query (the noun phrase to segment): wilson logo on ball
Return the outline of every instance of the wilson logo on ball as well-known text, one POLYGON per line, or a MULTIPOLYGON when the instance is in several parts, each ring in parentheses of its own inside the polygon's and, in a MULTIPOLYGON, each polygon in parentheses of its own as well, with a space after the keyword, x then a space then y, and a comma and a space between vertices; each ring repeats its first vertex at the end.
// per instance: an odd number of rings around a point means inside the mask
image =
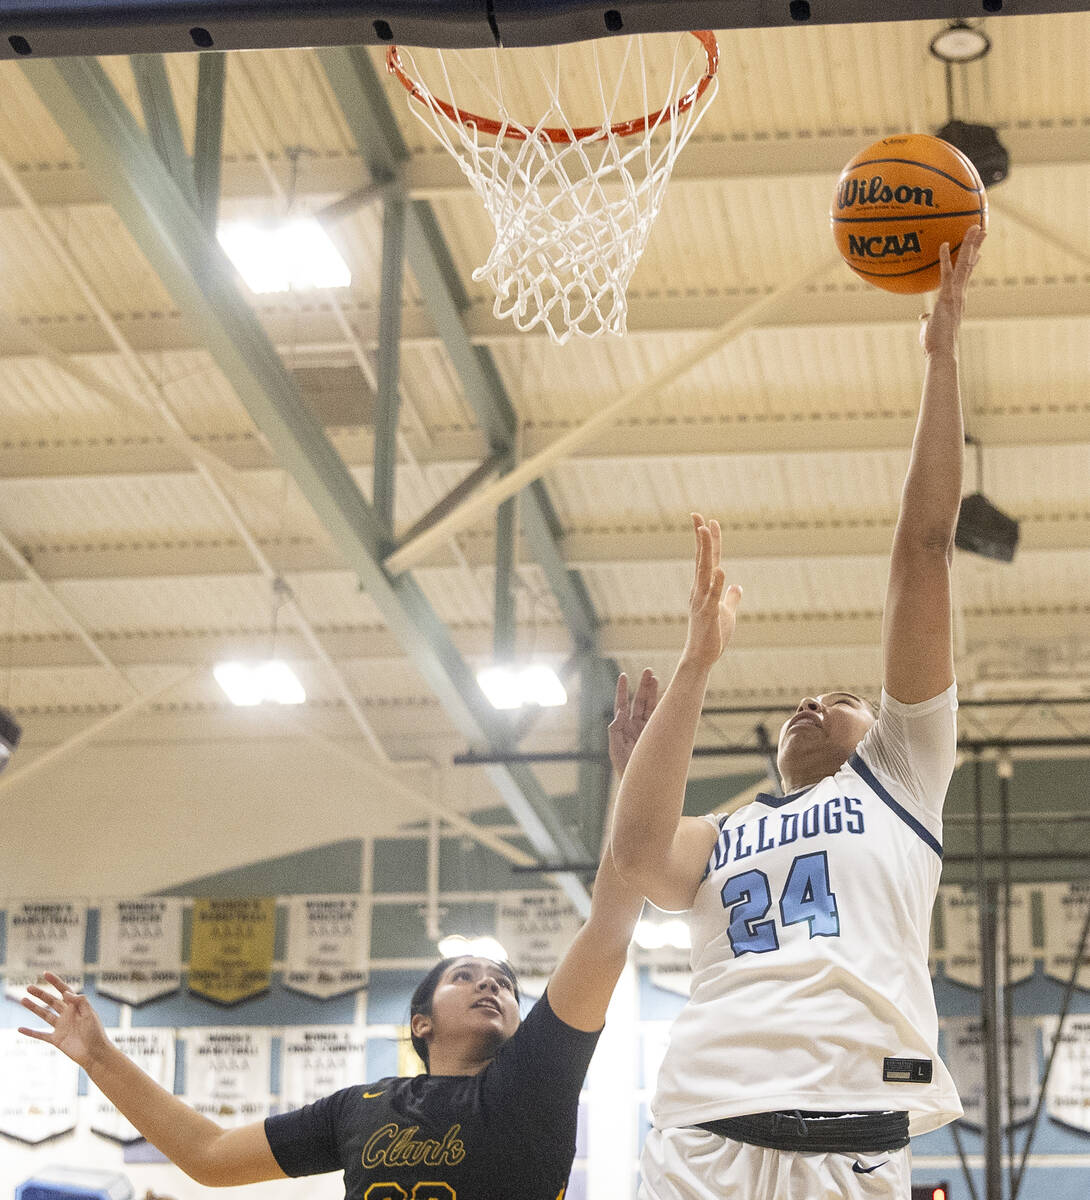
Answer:
POLYGON ((890 256, 902 256, 921 253, 921 245, 917 232, 909 232, 901 236, 893 234, 869 236, 849 235, 849 251, 851 255, 871 259, 880 259, 890 256))
POLYGON ((842 210, 856 206, 897 203, 902 205, 935 208, 933 188, 901 184, 895 188, 887 184, 882 175, 874 175, 869 180, 850 178, 839 183, 836 198, 837 207, 842 210))

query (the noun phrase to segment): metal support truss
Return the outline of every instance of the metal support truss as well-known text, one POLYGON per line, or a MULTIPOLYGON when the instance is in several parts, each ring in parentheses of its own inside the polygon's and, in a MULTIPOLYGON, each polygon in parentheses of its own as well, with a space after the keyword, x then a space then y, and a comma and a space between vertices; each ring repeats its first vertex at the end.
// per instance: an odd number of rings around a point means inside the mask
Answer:
MULTIPOLYGON (((474 346, 461 317, 466 301, 429 203, 410 200, 400 167, 410 157, 379 81, 365 51, 357 46, 319 50, 318 56, 370 173, 377 179, 394 181, 388 187, 398 189, 406 200, 406 254, 428 309, 491 448, 512 450, 517 424, 514 410, 488 350, 474 346)), ((558 546, 559 526, 541 481, 535 478, 524 492, 521 515, 522 532, 546 576, 577 647, 593 649, 596 643, 597 619, 581 578, 566 567, 558 546)))
POLYGON ((583 752, 596 752, 598 757, 580 761, 578 769, 578 795, 583 841, 593 855, 600 851, 603 841, 611 788, 612 770, 608 755, 608 723, 611 718, 614 689, 618 672, 614 662, 589 654, 580 657, 580 695, 579 746, 583 752))
MULTIPOLYGON (((471 672, 413 579, 391 579, 380 564, 385 533, 344 463, 304 405, 294 381, 280 361, 256 317, 237 290, 232 269, 185 194, 165 168, 98 63, 88 58, 21 63, 32 85, 180 307, 198 329, 210 353, 382 613, 388 626, 463 736, 493 746, 502 744, 508 728, 481 695, 471 672)), ((540 855, 573 860, 584 850, 558 816, 533 772, 522 764, 490 766, 486 772, 540 855)), ((589 909, 585 888, 573 875, 558 880, 581 911, 589 909)))
POLYGON ((394 531, 396 463, 400 409, 400 354, 405 217, 405 200, 392 190, 387 193, 384 206, 379 327, 377 362, 377 389, 374 434, 373 503, 378 517, 393 539, 394 531))
POLYGON ((163 56, 158 54, 132 55, 130 64, 137 87, 147 135, 156 152, 179 187, 192 203, 197 202, 192 166, 187 153, 163 56))
POLYGON ((214 233, 218 217, 221 172, 223 128, 227 59, 225 54, 207 53, 199 55, 193 167, 197 209, 209 233, 214 233))

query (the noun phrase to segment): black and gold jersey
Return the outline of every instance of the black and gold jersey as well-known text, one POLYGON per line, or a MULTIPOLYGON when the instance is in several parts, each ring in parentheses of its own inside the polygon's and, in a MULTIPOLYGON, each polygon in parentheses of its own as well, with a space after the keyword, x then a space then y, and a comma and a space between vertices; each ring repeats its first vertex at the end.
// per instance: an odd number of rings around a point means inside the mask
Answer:
POLYGON ((562 1022, 552 1011, 545 995, 535 1004, 519 1028, 484 1070, 474 1076, 439 1076, 393 1077, 342 1090, 299 1110, 271 1117, 264 1123, 270 1147, 284 1174, 294 1177, 343 1170, 346 1200, 557 1200, 563 1194, 575 1153, 578 1095, 599 1034, 579 1031, 562 1022))

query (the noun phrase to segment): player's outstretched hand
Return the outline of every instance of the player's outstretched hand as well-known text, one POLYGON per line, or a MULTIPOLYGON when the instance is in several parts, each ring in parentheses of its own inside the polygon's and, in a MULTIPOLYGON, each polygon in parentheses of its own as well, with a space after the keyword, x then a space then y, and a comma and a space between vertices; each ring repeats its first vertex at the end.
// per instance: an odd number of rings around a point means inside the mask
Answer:
POLYGON ((968 283, 979 256, 986 234, 982 227, 974 226, 965 232, 956 263, 952 263, 949 244, 944 242, 940 248, 941 281, 932 313, 921 315, 920 341, 927 355, 953 352, 956 348, 956 341, 962 317, 968 283))
POLYGON ((651 668, 643 670, 635 695, 630 700, 627 675, 623 673, 618 678, 615 696, 614 717, 608 728, 610 761, 618 777, 622 776, 638 739, 658 702, 658 681, 651 668))
POLYGON ((20 1027, 19 1032, 29 1037, 50 1043, 87 1071, 110 1044, 100 1019, 85 995, 74 992, 58 975, 47 971, 43 977, 53 990, 34 985, 28 987, 29 996, 22 997, 19 1003, 48 1025, 48 1031, 20 1027))
POLYGON ((701 514, 693 513, 692 518, 696 541, 696 554, 693 585, 690 596, 688 634, 682 659, 709 670, 720 658, 734 633, 737 612, 743 590, 736 584, 726 585, 725 573, 721 565, 722 537, 718 521, 705 522, 701 514))

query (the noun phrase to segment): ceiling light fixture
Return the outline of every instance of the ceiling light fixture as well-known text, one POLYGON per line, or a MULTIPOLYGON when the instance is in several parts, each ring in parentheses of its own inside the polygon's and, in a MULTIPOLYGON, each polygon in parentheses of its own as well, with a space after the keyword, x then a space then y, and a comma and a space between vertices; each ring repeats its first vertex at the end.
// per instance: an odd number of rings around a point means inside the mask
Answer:
POLYGON ((213 670, 214 677, 233 705, 241 707, 253 707, 266 702, 284 705, 298 705, 306 701, 306 694, 301 682, 287 663, 281 660, 272 659, 254 663, 227 661, 216 664, 213 670))
POLYGON ((220 226, 217 232, 218 241, 252 293, 261 294, 322 288, 342 288, 351 285, 351 272, 321 224, 314 217, 295 217, 284 221, 262 222, 247 220, 227 223, 220 226))
POLYGON ((500 710, 511 710, 530 705, 541 707, 555 707, 564 705, 567 701, 567 693, 556 671, 550 666, 540 663, 531 663, 520 667, 510 664, 499 664, 481 669, 477 674, 477 683, 493 707, 500 710))
POLYGON ((660 949, 666 947, 681 949, 691 949, 691 935, 687 922, 678 918, 672 918, 665 921, 654 921, 643 918, 637 923, 634 933, 634 940, 639 947, 646 950, 660 949))
POLYGON ((507 950, 492 936, 479 936, 467 937, 463 935, 455 934, 442 937, 437 944, 439 952, 444 958, 465 956, 482 957, 501 963, 507 961, 507 950))
POLYGON ((966 21, 954 21, 932 38, 929 44, 930 53, 944 63, 962 64, 978 60, 986 55, 991 49, 991 41, 981 28, 969 25, 966 21))

